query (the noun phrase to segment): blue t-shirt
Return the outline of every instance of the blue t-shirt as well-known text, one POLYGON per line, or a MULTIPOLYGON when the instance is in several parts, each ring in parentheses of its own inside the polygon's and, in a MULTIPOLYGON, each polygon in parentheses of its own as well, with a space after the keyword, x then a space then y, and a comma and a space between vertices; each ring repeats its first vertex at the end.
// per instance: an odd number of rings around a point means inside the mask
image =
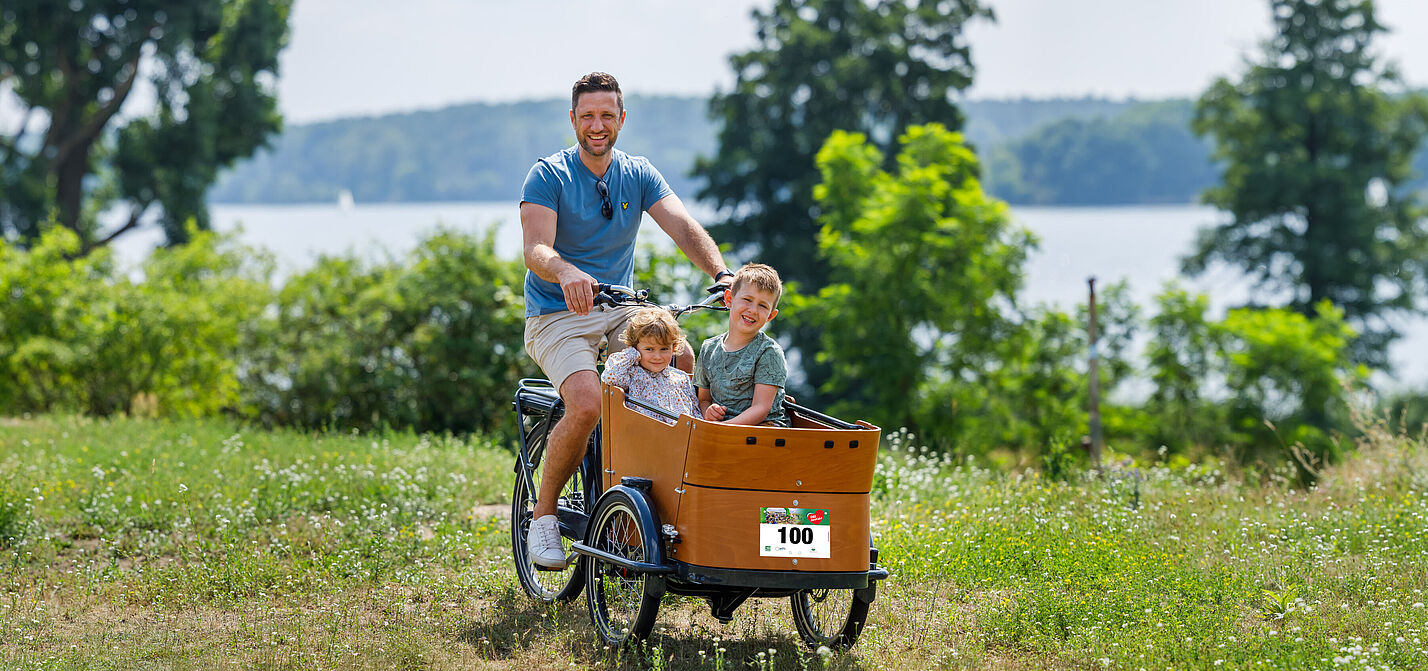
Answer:
MULTIPOLYGON (((613 207, 613 218, 608 220, 602 214, 602 200, 596 188, 597 177, 580 161, 577 145, 557 153, 538 160, 527 175, 522 192, 522 200, 553 209, 557 215, 554 249, 563 259, 603 283, 630 285, 632 281, 635 240, 644 212, 673 192, 659 172, 643 157, 630 155, 612 148, 613 159, 604 177, 613 207)), ((526 317, 567 310, 559 284, 546 281, 528 270, 525 279, 526 317)))

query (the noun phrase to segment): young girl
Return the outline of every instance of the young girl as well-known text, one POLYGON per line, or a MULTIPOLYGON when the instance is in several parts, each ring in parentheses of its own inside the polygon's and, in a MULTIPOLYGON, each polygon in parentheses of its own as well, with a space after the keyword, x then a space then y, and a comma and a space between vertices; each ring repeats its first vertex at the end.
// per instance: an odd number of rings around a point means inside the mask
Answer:
MULTIPOLYGON (((683 413, 701 417, 697 397, 688 374, 671 365, 673 355, 685 339, 677 323, 669 312, 660 308, 643 308, 633 315, 619 339, 628 347, 608 357, 602 379, 606 383, 624 389, 628 397, 661 407, 675 414, 683 413)), ((670 424, 675 421, 627 402, 627 407, 670 424)))

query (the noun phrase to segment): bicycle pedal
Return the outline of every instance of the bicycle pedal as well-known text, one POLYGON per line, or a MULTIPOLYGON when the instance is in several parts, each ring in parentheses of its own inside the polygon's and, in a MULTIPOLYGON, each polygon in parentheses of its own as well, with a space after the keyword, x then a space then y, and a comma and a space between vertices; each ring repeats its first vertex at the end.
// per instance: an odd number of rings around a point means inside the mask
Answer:
POLYGON ((566 557, 566 567, 562 568, 558 568, 546 567, 533 562, 531 564, 536 570, 550 572, 560 572, 568 569, 574 565, 578 557, 578 553, 571 552, 566 557))

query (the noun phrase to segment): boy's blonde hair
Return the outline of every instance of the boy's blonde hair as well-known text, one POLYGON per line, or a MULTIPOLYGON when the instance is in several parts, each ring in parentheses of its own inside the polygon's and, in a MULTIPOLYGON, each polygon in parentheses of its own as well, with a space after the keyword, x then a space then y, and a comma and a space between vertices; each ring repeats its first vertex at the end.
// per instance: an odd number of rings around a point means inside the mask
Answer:
POLYGON ((782 283, 777 271, 770 266, 760 263, 747 263, 735 273, 730 292, 735 295, 746 283, 758 289, 771 293, 774 298, 773 307, 777 307, 782 291, 782 283))
POLYGON ((625 345, 635 347, 643 339, 651 339, 661 345, 666 345, 676 352, 686 340, 677 322, 668 310, 655 307, 647 307, 636 311, 631 317, 624 331, 619 338, 625 345))

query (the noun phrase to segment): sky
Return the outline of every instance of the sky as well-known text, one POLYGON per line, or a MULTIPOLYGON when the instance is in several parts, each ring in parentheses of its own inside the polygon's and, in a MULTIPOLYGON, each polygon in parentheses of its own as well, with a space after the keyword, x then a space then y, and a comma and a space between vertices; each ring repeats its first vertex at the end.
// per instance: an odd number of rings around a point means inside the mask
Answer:
MULTIPOLYGON (((722 0, 715 2, 628 0, 600 4, 549 0, 518 2, 477 0, 296 0, 290 44, 281 57, 279 103, 290 123, 427 108, 472 101, 505 101, 566 96, 574 79, 596 69, 617 75, 627 93, 705 95, 733 85, 728 56, 755 46, 750 9, 771 5, 770 0, 722 0)), ((1152 98, 1197 96, 1215 77, 1238 73, 1245 55, 1271 34, 1267 2, 1257 0, 987 0, 998 16, 996 23, 974 22, 967 31, 977 72, 969 98, 1084 96, 1152 98)), ((1428 85, 1428 3, 1423 0, 1378 0, 1378 16, 1392 30, 1378 45, 1413 85, 1428 85)))

